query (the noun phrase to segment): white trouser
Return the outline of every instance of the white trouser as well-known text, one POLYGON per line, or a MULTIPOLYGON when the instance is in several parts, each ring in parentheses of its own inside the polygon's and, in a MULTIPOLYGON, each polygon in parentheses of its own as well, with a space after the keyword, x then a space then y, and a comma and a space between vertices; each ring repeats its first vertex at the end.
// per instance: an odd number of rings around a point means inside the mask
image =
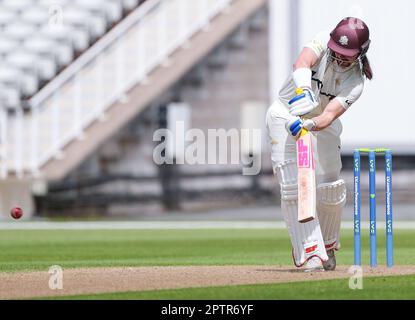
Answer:
MULTIPOLYGON (((326 215, 322 216, 318 212, 318 218, 306 223, 299 223, 297 220, 297 203, 294 195, 292 199, 285 197, 282 193, 281 204, 282 210, 290 235, 293 251, 294 262, 296 266, 300 266, 313 256, 317 256, 323 261, 327 260, 326 251, 323 244, 330 242, 330 248, 339 248, 338 237, 340 226, 340 218, 343 205, 339 206, 335 214, 337 218, 332 220, 337 221, 335 225, 331 228, 320 228, 320 223, 319 219, 325 219, 326 215), (337 235, 336 243, 333 246, 333 234, 337 235), (310 248, 318 248, 314 253, 310 254, 310 248), (330 229, 326 235, 322 234, 326 229, 330 229)), ((269 137, 271 144, 271 156, 274 172, 277 176, 283 193, 285 188, 291 189, 293 184, 297 183, 295 175, 284 180, 284 176, 291 176, 283 172, 287 168, 286 164, 296 163, 296 146, 295 139, 286 131, 285 124, 289 116, 288 108, 278 100, 267 110, 266 121, 269 137)), ((340 136, 342 128, 339 120, 336 120, 331 126, 321 131, 312 133, 316 171, 316 183, 319 184, 336 182, 339 179, 341 167, 340 148, 340 136)), ((293 192, 289 190, 284 192, 293 192)), ((325 220, 320 222, 324 224, 325 220)), ((316 208, 319 209, 318 203, 316 208)))

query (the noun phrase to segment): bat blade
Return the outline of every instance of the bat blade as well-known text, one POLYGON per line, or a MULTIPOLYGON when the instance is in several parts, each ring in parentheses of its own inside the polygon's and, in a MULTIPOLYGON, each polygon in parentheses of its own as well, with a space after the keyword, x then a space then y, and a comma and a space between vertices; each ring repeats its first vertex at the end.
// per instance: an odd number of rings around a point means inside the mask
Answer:
POLYGON ((316 216, 316 194, 315 171, 312 142, 311 135, 308 131, 303 129, 296 143, 297 145, 297 156, 298 178, 298 221, 302 223, 313 220, 316 216))

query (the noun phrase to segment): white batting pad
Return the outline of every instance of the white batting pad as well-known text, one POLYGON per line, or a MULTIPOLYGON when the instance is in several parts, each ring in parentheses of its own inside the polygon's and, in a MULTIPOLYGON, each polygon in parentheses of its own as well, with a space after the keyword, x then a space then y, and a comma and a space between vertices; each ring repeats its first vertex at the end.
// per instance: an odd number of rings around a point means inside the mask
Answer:
POLYGON ((293 256, 294 262, 297 267, 300 267, 304 265, 306 261, 315 256, 319 257, 323 261, 329 260, 328 259, 318 218, 305 223, 299 223, 297 218, 298 212, 298 206, 297 169, 295 160, 287 160, 282 163, 277 165, 277 176, 280 183, 281 191, 281 205, 282 211, 289 233, 293 249, 293 256))
POLYGON ((346 185, 344 180, 342 179, 332 182, 319 184, 317 190, 317 210, 325 245, 327 250, 340 248, 340 233, 341 217, 344 206, 346 202, 346 185))

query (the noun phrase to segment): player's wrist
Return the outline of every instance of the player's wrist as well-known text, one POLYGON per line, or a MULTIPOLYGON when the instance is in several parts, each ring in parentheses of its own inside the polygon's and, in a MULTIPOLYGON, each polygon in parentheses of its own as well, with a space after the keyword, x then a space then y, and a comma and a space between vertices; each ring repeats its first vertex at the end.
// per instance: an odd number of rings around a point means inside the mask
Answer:
POLYGON ((310 119, 307 119, 303 121, 303 128, 307 129, 309 131, 314 131, 316 128, 316 122, 314 120, 310 119))
POLYGON ((293 73, 293 79, 297 89, 298 88, 299 88, 311 90, 311 80, 312 74, 311 69, 303 67, 296 69, 293 73))

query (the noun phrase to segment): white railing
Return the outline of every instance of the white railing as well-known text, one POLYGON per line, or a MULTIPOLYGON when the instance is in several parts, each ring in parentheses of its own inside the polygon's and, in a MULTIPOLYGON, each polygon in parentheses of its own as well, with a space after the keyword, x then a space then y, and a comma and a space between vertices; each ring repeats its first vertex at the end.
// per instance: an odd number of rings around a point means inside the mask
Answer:
POLYGON ((37 175, 40 167, 53 157, 58 157, 65 146, 75 139, 82 139, 85 129, 93 122, 104 118, 107 108, 124 97, 125 93, 134 86, 144 81, 150 72, 168 59, 169 55, 182 46, 195 33, 206 28, 214 17, 228 6, 234 0, 148 0, 127 17, 32 98, 29 102, 32 112, 28 117, 19 112, 9 124, 14 129, 4 132, 5 128, 0 129, 1 133, 7 135, 8 144, 7 155, 8 161, 2 161, 1 173, 2 175, 10 169, 15 171, 18 176, 26 172, 37 175))
POLYGON ((6 145, 7 147, 6 141, 7 143, 7 130, 8 132, 7 123, 8 125, 7 118, 7 114, 5 109, 4 108, 0 106, 0 178, 2 178, 3 179, 7 177, 8 169, 7 152, 6 145))

